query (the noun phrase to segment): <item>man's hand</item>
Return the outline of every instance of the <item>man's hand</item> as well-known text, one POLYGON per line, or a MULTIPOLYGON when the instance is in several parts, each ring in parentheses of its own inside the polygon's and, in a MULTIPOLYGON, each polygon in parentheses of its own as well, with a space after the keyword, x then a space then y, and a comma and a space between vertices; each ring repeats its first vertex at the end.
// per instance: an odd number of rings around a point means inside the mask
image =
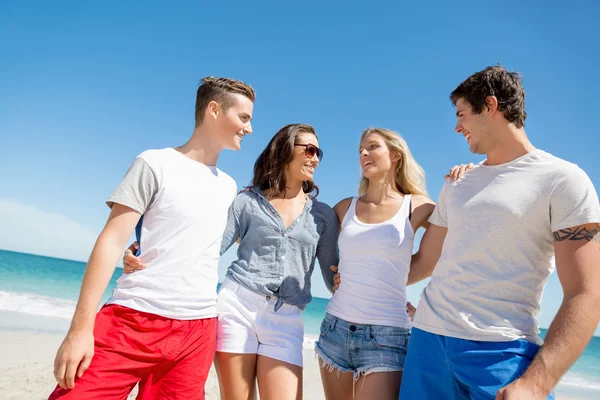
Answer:
POLYGON ((499 390, 496 396, 496 400, 546 400, 549 394, 544 393, 540 388, 520 378, 519 378, 507 386, 499 390))
POLYGON ((333 293, 335 293, 339 288, 341 281, 341 276, 339 272, 338 274, 338 266, 332 265, 331 264, 330 268, 335 274, 334 273, 333 282, 333 293))
POLYGON ((61 388, 66 389, 73 389, 75 385, 75 376, 81 377, 90 364, 94 353, 94 341, 93 332, 91 332, 77 334, 69 333, 64 340, 57 353, 54 363, 54 375, 61 388))

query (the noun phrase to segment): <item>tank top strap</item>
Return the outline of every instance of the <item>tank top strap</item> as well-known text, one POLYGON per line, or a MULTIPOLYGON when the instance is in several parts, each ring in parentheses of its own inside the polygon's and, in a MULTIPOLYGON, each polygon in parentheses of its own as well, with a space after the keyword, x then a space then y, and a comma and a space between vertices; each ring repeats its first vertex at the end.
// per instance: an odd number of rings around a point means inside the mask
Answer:
POLYGON ((342 221, 341 226, 344 227, 348 222, 349 221, 353 219, 356 214, 356 203, 358 199, 358 197, 353 197, 351 201, 351 203, 347 210, 345 215, 342 221))
POLYGON ((404 209, 404 215, 405 219, 409 219, 412 212, 412 201, 411 194, 406 194, 403 200, 403 204, 402 206, 404 209))

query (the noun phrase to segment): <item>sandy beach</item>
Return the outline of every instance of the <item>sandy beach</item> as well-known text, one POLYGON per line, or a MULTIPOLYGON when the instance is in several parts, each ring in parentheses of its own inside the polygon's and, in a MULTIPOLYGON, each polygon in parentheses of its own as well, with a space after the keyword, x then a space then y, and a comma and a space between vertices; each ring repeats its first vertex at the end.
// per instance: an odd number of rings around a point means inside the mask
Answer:
MULTIPOLYGON (((39 333, 17 330, 15 331, 0 331, 0 387, 2 400, 38 400, 47 399, 50 392, 54 387, 55 381, 52 372, 52 366, 55 353, 63 338, 60 334, 39 333)), ((311 348, 312 340, 307 339, 305 343, 304 358, 304 399, 311 400, 319 400, 324 399, 318 367, 314 352, 311 348)), ((206 387, 207 400, 220 399, 217 377, 213 366, 206 387)), ((566 400, 583 400, 583 397, 575 397, 557 392, 557 399, 566 400)), ((128 398, 135 399, 136 390, 128 398)))
MULTIPOLYGON (((36 333, 25 331, 0 331, 0 387, 2 400, 39 400, 46 399, 56 384, 52 371, 55 353, 64 336, 57 334, 36 333)), ((317 363, 313 350, 306 348, 304 352, 304 398, 312 400, 324 399, 317 363)), ((206 385, 207 400, 220 399, 217 376, 213 366, 206 385)), ((136 390, 128 398, 135 399, 136 390)), ((310 346, 310 341, 306 342, 305 348, 310 346)))

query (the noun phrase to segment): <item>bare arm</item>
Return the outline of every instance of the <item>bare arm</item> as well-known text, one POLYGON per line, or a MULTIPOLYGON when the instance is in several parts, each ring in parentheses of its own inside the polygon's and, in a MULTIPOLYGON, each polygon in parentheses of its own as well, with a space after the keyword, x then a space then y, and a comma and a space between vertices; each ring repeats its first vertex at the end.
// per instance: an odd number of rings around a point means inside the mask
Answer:
POLYGON ((90 363, 93 355, 93 331, 96 313, 101 299, 124 248, 140 217, 138 212, 128 207, 114 203, 106 225, 97 240, 87 265, 84 275, 78 301, 69 331, 57 353, 55 361, 55 376, 61 387, 68 388, 74 387, 74 377, 76 372, 79 377, 90 363))
POLYGON ((600 246, 598 242, 600 226, 596 224, 587 224, 554 232, 556 265, 558 276, 564 292, 563 302, 550 326, 543 345, 522 377, 499 392, 500 399, 510 399, 513 392, 522 392, 531 393, 530 398, 546 398, 562 376, 580 355, 592 336, 600 320, 600 246))
POLYGON ((432 224, 430 224, 421 240, 418 252, 412 256, 410 270, 408 277, 407 286, 421 281, 431 276, 434 268, 441 254, 443 243, 447 233, 447 228, 432 224))
POLYGON ((556 268, 564 293, 563 302, 548 331, 544 344, 528 369, 524 374, 523 378, 532 380, 549 393, 566 371, 579 356, 589 341, 600 319, 600 247, 597 241, 600 227, 596 224, 590 224, 554 232, 555 242, 556 268))

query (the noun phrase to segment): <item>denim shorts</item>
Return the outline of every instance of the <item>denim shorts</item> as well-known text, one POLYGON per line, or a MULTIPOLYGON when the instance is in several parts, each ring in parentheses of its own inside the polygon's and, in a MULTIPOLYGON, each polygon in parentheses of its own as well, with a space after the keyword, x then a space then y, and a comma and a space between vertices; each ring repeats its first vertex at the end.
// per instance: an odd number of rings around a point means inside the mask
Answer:
POLYGON ((353 372, 355 381, 361 375, 365 375, 375 372, 382 372, 403 371, 410 337, 410 329, 379 325, 357 324, 326 314, 320 329, 320 335, 315 347, 315 351, 320 357, 324 366, 329 367, 330 371, 353 372))

